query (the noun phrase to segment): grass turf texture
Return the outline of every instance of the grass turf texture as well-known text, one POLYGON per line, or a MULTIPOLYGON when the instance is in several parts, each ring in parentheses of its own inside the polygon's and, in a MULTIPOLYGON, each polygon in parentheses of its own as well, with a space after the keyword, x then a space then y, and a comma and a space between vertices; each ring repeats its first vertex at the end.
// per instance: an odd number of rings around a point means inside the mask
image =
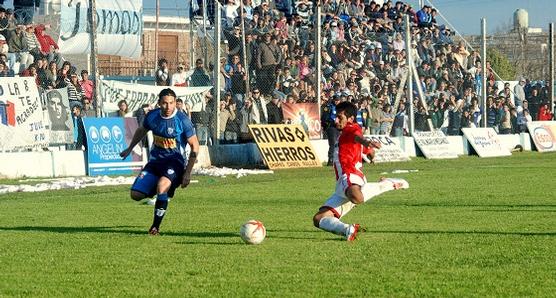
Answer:
POLYGON ((200 181, 184 191, 180 189, 172 200, 159 237, 149 237, 146 232, 152 220, 152 206, 142 205, 128 198, 128 186, 102 187, 34 193, 19 193, 0 196, 0 296, 80 297, 85 296, 272 296, 287 297, 328 296, 553 296, 556 289, 556 155, 533 153, 517 153, 513 157, 484 159, 465 156, 456 160, 425 160, 418 158, 411 162, 364 166, 369 181, 379 179, 380 172, 398 169, 419 169, 417 173, 391 174, 387 176, 407 178, 411 189, 386 193, 355 209, 343 219, 349 223, 358 222, 367 229, 353 244, 312 227, 311 217, 335 188, 332 168, 281 170, 274 174, 234 178, 193 177, 200 181), (269 236, 261 245, 253 246, 242 243, 239 233, 240 224, 252 218, 264 221, 269 236))

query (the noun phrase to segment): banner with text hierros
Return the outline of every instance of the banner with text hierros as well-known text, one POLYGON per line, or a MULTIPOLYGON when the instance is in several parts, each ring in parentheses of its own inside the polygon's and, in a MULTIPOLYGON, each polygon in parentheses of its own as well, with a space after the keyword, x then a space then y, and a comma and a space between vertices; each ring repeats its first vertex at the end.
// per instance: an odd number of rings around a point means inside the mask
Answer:
POLYGON ((34 77, 5 77, 0 80, 0 148, 4 150, 16 150, 37 147, 47 147, 49 143, 49 134, 47 128, 48 123, 44 120, 43 113, 44 106, 41 102, 36 83, 34 77))
POLYGON ((457 158, 458 156, 456 152, 454 151, 447 138, 441 130, 435 130, 437 131, 423 132, 414 132, 413 136, 415 141, 419 148, 427 159, 444 159, 457 158))
POLYGON ((249 125, 250 131, 259 149, 264 161, 270 169, 290 168, 311 167, 318 167, 322 166, 314 149, 311 144, 305 131, 301 125, 249 125))
POLYGON ((528 130, 530 135, 531 136, 536 147, 538 152, 551 152, 556 151, 556 121, 535 121, 527 123, 528 130))
MULTIPOLYGON (((140 58, 142 51, 142 46, 141 41, 143 33, 143 1, 139 0, 96 0, 97 40, 99 54, 116 55, 136 59, 140 58)), ((88 0, 60 0, 61 9, 60 18, 60 35, 57 43, 62 54, 90 54, 90 34, 91 28, 88 19, 90 9, 88 0)))
POLYGON ((190 106, 192 112, 199 112, 204 108, 205 104, 204 98, 206 94, 213 86, 195 87, 158 86, 128 83, 112 80, 100 80, 100 97, 103 104, 104 112, 109 113, 119 110, 117 104, 120 100, 126 100, 130 112, 134 112, 144 104, 155 105, 158 101, 158 95, 161 90, 168 88, 172 89, 180 99, 190 106))
POLYGON ((398 143, 398 139, 390 137, 386 135, 365 135, 365 137, 370 139, 381 143, 381 148, 376 150, 374 160, 375 163, 389 162, 404 161, 409 161, 410 159, 409 155, 404 151, 398 143))
POLYGON ((480 157, 492 157, 507 156, 511 156, 510 150, 503 145, 499 138, 497 132, 491 127, 486 128, 461 128, 464 135, 469 142, 480 157))

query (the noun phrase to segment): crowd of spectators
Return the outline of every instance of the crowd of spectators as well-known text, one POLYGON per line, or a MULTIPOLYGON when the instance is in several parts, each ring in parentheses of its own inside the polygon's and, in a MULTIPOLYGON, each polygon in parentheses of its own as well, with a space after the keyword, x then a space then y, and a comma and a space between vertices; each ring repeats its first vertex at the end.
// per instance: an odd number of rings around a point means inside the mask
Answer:
MULTIPOLYGON (((322 126, 324 131, 333 126, 335 104, 344 101, 353 101, 360 109, 359 122, 367 133, 399 136, 408 134, 408 118, 409 104, 404 93, 396 102, 396 95, 408 87, 399 88, 407 69, 408 55, 412 56, 420 79, 414 85, 415 130, 442 129, 447 135, 460 135, 462 127, 477 127, 481 125, 482 109, 481 96, 481 58, 478 52, 468 49, 463 41, 457 42, 452 30, 437 22, 437 11, 428 5, 417 9, 404 2, 385 1, 383 5, 370 0, 321 0, 322 22, 322 44, 317 47, 314 42, 316 29, 315 2, 307 0, 285 0, 279 1, 243 0, 243 13, 238 0, 224 0, 222 4, 222 28, 228 49, 228 56, 221 61, 220 71, 225 83, 223 87, 227 95, 220 108, 231 107, 235 108, 235 117, 227 117, 227 121, 239 123, 239 133, 243 123, 269 123, 268 106, 274 102, 316 102, 316 83, 321 85, 322 126), (411 45, 406 45, 404 15, 410 18, 411 45), (321 49, 322 76, 316 77, 316 49, 321 49), (417 84, 424 91, 424 101, 418 99, 417 84), (245 35, 245 54, 242 45, 242 31, 245 35), (263 100, 257 98, 259 92, 263 100)), ((526 131, 526 121, 551 118, 549 96, 551 86, 544 82, 530 82, 524 79, 511 91, 508 86, 498 89, 494 72, 487 62, 488 99, 487 124, 501 133, 512 133, 526 131)))

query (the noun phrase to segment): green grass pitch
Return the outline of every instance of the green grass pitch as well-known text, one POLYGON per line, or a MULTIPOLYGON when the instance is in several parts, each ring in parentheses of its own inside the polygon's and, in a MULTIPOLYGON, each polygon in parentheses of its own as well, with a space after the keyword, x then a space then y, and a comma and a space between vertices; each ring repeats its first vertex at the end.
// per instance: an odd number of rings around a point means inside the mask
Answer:
POLYGON ((368 180, 378 180, 380 173, 400 169, 415 169, 419 172, 386 175, 408 179, 411 189, 386 193, 355 209, 343 219, 349 223, 358 222, 367 229, 355 242, 349 243, 313 227, 311 217, 335 188, 332 168, 280 170, 272 174, 235 178, 193 177, 200 181, 186 190, 180 189, 172 200, 159 237, 148 237, 147 231, 152 219, 152 207, 131 201, 128 196, 129 186, 98 187, 37 193, 19 193, 0 196, 0 297, 166 296, 175 297, 344 297, 349 296, 366 297, 433 296, 437 297, 486 296, 510 297, 521 296, 547 297, 556 294, 556 154, 516 153, 512 157, 483 159, 471 156, 452 160, 427 160, 416 158, 410 162, 364 166, 368 180), (239 226, 248 219, 262 220, 269 234, 261 245, 244 245, 239 236, 239 226))

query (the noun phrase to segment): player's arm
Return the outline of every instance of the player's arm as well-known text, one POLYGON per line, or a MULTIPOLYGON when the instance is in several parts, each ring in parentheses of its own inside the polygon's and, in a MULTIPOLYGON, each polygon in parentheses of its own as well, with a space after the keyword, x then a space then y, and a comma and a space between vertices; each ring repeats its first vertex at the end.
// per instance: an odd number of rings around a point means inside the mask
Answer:
POLYGON ((377 149, 381 149, 381 145, 379 141, 369 139, 364 137, 360 135, 355 135, 355 140, 358 144, 359 143, 365 147, 377 149))
POLYGON ((195 163, 196 162, 199 151, 199 147, 200 147, 198 139, 196 135, 193 135, 187 139, 187 141, 189 145, 191 150, 189 156, 183 175, 181 187, 187 187, 190 183, 192 170, 195 163))
POLYGON ((130 154, 133 149, 146 135, 148 131, 148 129, 147 129, 142 126, 140 126, 135 132, 133 136, 132 140, 128 147, 123 151, 119 155, 124 159, 130 154))

